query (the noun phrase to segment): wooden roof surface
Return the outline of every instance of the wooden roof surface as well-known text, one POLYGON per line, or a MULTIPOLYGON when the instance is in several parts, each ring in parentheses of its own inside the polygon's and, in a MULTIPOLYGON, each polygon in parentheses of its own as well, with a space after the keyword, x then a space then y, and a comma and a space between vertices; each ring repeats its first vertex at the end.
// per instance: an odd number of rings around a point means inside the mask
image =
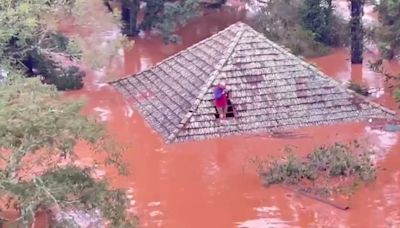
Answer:
POLYGON ((244 23, 239 22, 218 33, 168 58, 147 70, 126 78, 110 83, 128 99, 134 101, 136 107, 151 126, 168 142, 177 142, 191 140, 197 140, 236 134, 267 132, 313 125, 319 125, 347 121, 363 120, 367 118, 393 118, 394 112, 374 103, 344 87, 312 66, 271 41, 244 23), (231 118, 224 122, 216 121, 214 107, 212 102, 214 85, 220 81, 224 81, 231 91, 230 97, 238 113, 235 118, 231 118))

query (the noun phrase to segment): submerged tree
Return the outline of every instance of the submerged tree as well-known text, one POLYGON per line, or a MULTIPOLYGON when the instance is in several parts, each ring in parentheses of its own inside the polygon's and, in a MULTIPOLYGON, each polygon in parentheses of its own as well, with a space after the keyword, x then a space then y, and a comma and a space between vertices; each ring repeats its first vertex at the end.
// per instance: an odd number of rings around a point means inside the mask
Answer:
POLYGON ((381 52, 381 59, 378 60, 370 65, 370 68, 376 72, 381 73, 385 77, 385 81, 389 88, 394 88, 394 97, 396 102, 400 103, 400 74, 394 72, 385 68, 384 64, 384 60, 387 59, 389 60, 394 58, 399 53, 400 49, 400 1, 394 0, 383 0, 376 3, 376 9, 379 14, 379 19, 380 25, 377 27, 375 35, 376 42, 377 42, 381 52))
MULTIPOLYGON (((122 173, 125 167, 121 160, 121 155, 118 149, 112 145, 105 135, 103 127, 94 121, 80 114, 82 103, 65 101, 52 86, 44 85, 36 78, 25 78, 9 75, 8 79, 0 87, 0 163, 3 164, 0 169, 0 199, 7 202, 8 207, 19 212, 19 216, 14 222, 21 227, 31 227, 35 220, 36 213, 41 210, 47 210, 55 214, 77 210, 83 213, 91 213, 97 210, 102 221, 110 223, 111 227, 134 227, 134 220, 126 218, 126 211, 127 201, 122 191, 111 189, 105 180, 94 180, 90 167, 85 168, 79 167, 74 163, 78 158, 78 152, 75 147, 78 142, 82 141, 89 145, 97 152, 106 155, 104 160, 97 161, 106 164, 114 164, 122 173), (67 162, 66 166, 61 166, 59 162, 67 162)), ((52 222, 69 222, 69 228, 74 221, 64 221, 58 220, 52 222)), ((0 217, 2 213, 0 209, 0 217)))
POLYGON ((138 33, 137 22, 137 18, 139 11, 140 4, 140 0, 121 0, 122 15, 121 16, 122 20, 124 24, 123 31, 127 36, 136 36, 138 33))
POLYGON ((363 59, 363 42, 364 34, 362 21, 364 2, 364 0, 350 0, 351 19, 350 19, 351 41, 351 63, 355 64, 359 64, 362 63, 363 59))
MULTIPOLYGON (((56 53, 60 55, 79 58, 81 55, 78 44, 79 36, 74 36, 73 40, 58 32, 59 21, 69 17, 74 19, 74 26, 85 26, 97 28, 98 20, 87 20, 90 7, 92 3, 82 0, 67 1, 29 0, 5 0, 0 2, 0 64, 3 69, 12 70, 24 70, 27 76, 32 76, 41 75, 49 82, 55 83, 60 88, 73 89, 82 87, 82 73, 75 74, 75 70, 54 62, 50 63, 50 55, 56 53), (63 74, 63 78, 54 80, 58 76, 63 74), (42 72, 35 71, 41 67, 42 72), (85 14, 85 20, 80 18, 85 14), (52 73, 47 75, 50 72, 59 72, 56 74, 52 73)), ((111 42, 121 42, 121 39, 115 39, 111 42)), ((102 55, 109 55, 114 52, 110 51, 102 55)), ((98 59, 98 55, 94 58, 98 59)))
POLYGON ((141 1, 139 0, 121 0, 122 10, 122 20, 124 24, 124 33, 129 36, 136 36, 140 29, 146 31, 154 29, 162 33, 163 41, 169 42, 175 40, 173 33, 176 30, 177 26, 185 24, 187 20, 199 14, 199 5, 198 0, 167 1, 163 0, 144 0, 145 4, 143 19, 139 25, 137 19, 141 1))
POLYGON ((335 43, 334 36, 335 29, 333 26, 334 19, 332 2, 331 0, 305 0, 301 12, 301 17, 304 28, 314 33, 316 41, 320 42, 327 45, 331 45, 335 43))
POLYGON ((146 6, 144 12, 144 17, 142 23, 140 24, 140 28, 144 30, 150 30, 155 25, 160 22, 161 22, 163 14, 164 4, 167 2, 164 0, 146 0, 146 6))
POLYGON ((377 3, 377 10, 379 14, 379 20, 381 24, 377 32, 378 38, 378 42, 384 58, 391 59, 396 55, 400 49, 400 1, 394 0, 382 0, 377 3))
POLYGON ((162 36, 165 43, 169 43, 169 42, 173 43, 177 42, 179 37, 177 35, 173 34, 177 27, 182 26, 190 19, 194 16, 198 15, 198 9, 199 7, 198 0, 186 0, 180 3, 176 2, 168 2, 164 4, 163 14, 162 18, 159 23, 155 24, 155 28, 161 31, 162 36))
POLYGON ((290 49, 294 54, 301 55, 308 57, 313 57, 325 54, 329 51, 329 47, 341 46, 347 44, 347 38, 346 31, 347 27, 345 21, 333 13, 333 7, 330 0, 296 0, 290 1, 284 0, 266 1, 265 6, 251 22, 257 29, 264 33, 266 37, 290 49))

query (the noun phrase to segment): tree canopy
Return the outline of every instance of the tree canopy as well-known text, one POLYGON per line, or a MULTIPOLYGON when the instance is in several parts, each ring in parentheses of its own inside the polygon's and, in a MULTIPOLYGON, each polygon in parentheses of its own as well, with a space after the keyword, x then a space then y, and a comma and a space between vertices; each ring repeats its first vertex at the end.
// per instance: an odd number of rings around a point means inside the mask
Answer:
MULTIPOLYGON (((111 189, 105 180, 96 180, 93 176, 92 167, 78 167, 75 162, 79 158, 75 146, 82 141, 90 146, 96 152, 105 155, 105 159, 98 159, 99 164, 114 165, 122 173, 126 170, 121 158, 120 148, 115 146, 107 137, 103 127, 94 120, 79 113, 83 103, 67 101, 61 97, 54 87, 42 84, 38 78, 27 79, 19 76, 11 76, 0 87, 0 198, 11 203, 7 206, 20 212, 20 217, 16 220, 17 224, 27 227, 33 223, 37 211, 42 209, 51 210, 52 214, 73 210, 78 210, 88 213, 94 210, 99 210, 101 219, 110 223, 114 227, 134 227, 134 220, 127 218, 126 210, 127 202, 124 192, 111 189), (60 166, 61 161, 67 161, 66 165, 60 166)), ((70 223, 75 221, 56 221, 70 223)))
POLYGON ((283 0, 267 1, 264 7, 252 21, 256 27, 270 39, 290 49, 295 55, 303 55, 307 57, 313 57, 325 54, 329 51, 329 47, 334 47, 346 45, 347 41, 347 27, 345 22, 333 13, 333 7, 331 1, 327 0, 297 0, 291 1, 283 0))
POLYGON ((377 10, 379 14, 379 19, 382 25, 379 27, 377 32, 379 45, 382 51, 382 53, 385 58, 392 59, 395 55, 399 53, 400 47, 400 1, 396 0, 381 0, 377 5, 377 10))
MULTIPOLYGON (((199 0, 193 0, 172 1, 160 0, 147 0, 143 1, 137 0, 121 0, 122 10, 122 19, 125 25, 124 33, 130 36, 134 36, 137 35, 139 29, 146 31, 151 30, 155 30, 160 32, 163 38, 166 43, 177 41, 177 37, 174 33, 178 26, 183 25, 191 18, 199 14, 199 0), (140 23, 138 22, 139 8, 141 2, 145 2, 144 16, 140 23)), ((109 2, 106 0, 106 4, 109 2)))
MULTIPOLYGON (((97 19, 88 16, 82 19, 82 13, 90 13, 91 2, 80 0, 71 1, 65 0, 0 0, 0 68, 3 78, 0 82, 0 202, 6 202, 6 209, 18 211, 18 217, 14 222, 21 227, 31 227, 39 210, 47 210, 52 217, 52 225, 66 227, 70 227, 77 222, 72 220, 66 221, 67 217, 58 215, 72 212, 90 214, 103 224, 107 223, 114 227, 134 227, 135 220, 128 218, 126 212, 127 200, 123 191, 111 188, 105 179, 94 178, 93 173, 94 164, 113 165, 123 174, 126 168, 121 159, 121 149, 109 140, 102 125, 80 113, 83 102, 67 101, 56 89, 76 89, 82 86, 83 72, 76 67, 65 67, 51 59, 50 54, 60 53, 79 58, 82 53, 79 48, 80 36, 68 37, 58 32, 59 21, 68 18, 72 18, 76 26, 91 26, 97 30, 97 19), (89 166, 83 167, 77 165, 78 153, 75 146, 79 143, 87 144, 101 159, 89 166), (43 84, 43 82, 57 85, 55 86, 43 84), (29 77, 38 75, 43 77, 29 77)), ((108 45, 117 49, 122 40, 117 38, 108 45), (113 46, 112 42, 119 44, 113 46)), ((0 221, 7 218, 2 218, 3 214, 0 208, 0 221)))
MULTIPOLYGON (((3 69, 8 71, 17 70, 23 70, 27 76, 35 76, 39 75, 45 78, 44 82, 56 85, 59 90, 78 89, 84 85, 82 79, 85 74, 78 69, 70 66, 64 66, 57 62, 51 60, 50 56, 53 54, 65 55, 69 57, 78 58, 83 54, 79 47, 82 42, 79 36, 74 36, 68 37, 58 31, 60 21, 71 18, 75 27, 89 27, 96 30, 103 21, 94 19, 90 17, 90 7, 93 2, 80 0, 71 1, 61 0, 39 0, 35 1, 23 0, 6 0, 0 2, 0 64, 3 69), (85 21, 81 18, 85 13, 85 21)), ((123 37, 121 36, 110 41, 109 47, 120 47, 120 45, 114 45, 113 43, 123 44, 123 37)), ((96 52, 96 66, 102 65, 101 60, 109 61, 107 57, 100 58, 96 52)), ((109 51, 101 53, 101 56, 109 56, 116 52, 110 49, 109 51)), ((115 26, 119 26, 116 19, 115 26)), ((111 19, 113 15, 108 15, 111 19)))

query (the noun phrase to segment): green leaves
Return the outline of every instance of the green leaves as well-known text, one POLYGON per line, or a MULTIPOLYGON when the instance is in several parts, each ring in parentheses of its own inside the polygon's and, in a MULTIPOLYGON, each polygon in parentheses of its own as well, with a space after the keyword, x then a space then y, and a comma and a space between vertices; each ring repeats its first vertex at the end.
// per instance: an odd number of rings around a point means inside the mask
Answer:
MULTIPOLYGON (((47 3, 46 5, 44 0, 39 0, 34 2, 25 0, 20 0, 16 1, 12 1, 13 3, 12 5, 10 1, 0 1, 0 8, 5 10, 0 10, 0 48, 7 50, 10 50, 10 41, 16 45, 20 52, 25 52, 30 46, 30 42, 35 38, 33 37, 39 36, 40 31, 42 30, 41 23, 40 15, 44 12, 48 11, 47 3)), ((0 56, 0 60, 5 61, 7 56, 0 56)))
POLYGON ((377 4, 377 10, 379 14, 379 19, 381 23, 377 30, 376 34, 375 34, 380 44, 380 48, 384 58, 391 59, 399 52, 400 48, 400 22, 398 19, 400 16, 400 1, 396 0, 384 0, 377 4))
POLYGON ((376 168, 372 163, 370 156, 370 152, 363 147, 356 141, 348 146, 338 143, 328 146, 322 146, 317 148, 304 159, 297 156, 291 151, 287 152, 287 155, 280 161, 273 159, 268 164, 258 171, 260 175, 267 186, 280 183, 303 186, 304 185, 310 188, 310 183, 312 188, 319 188, 318 184, 325 183, 329 186, 323 186, 324 189, 329 190, 347 188, 349 183, 351 187, 354 183, 366 183, 375 180, 376 174, 376 168), (351 181, 337 182, 337 178, 346 178, 351 181))
POLYGON ((103 126, 99 124, 94 120, 80 114, 83 102, 71 102, 61 97, 53 86, 43 85, 37 77, 27 79, 15 74, 4 84, 0 86, 0 143, 1 159, 6 163, 4 169, 0 173, 0 192, 2 196, 7 195, 12 201, 17 203, 21 213, 20 224, 30 224, 38 208, 51 208, 55 206, 61 210, 78 209, 86 211, 99 208, 102 217, 111 222, 116 227, 130 227, 131 221, 125 217, 126 201, 125 195, 120 190, 112 190, 104 180, 95 180, 91 175, 91 169, 81 169, 71 164, 61 169, 56 162, 65 155, 73 162, 77 156, 76 145, 79 141, 84 141, 101 153, 106 154, 106 163, 115 166, 118 170, 125 171, 120 150, 115 144, 107 139, 103 126), (29 176, 25 175, 28 169, 29 176))
POLYGON ((55 32, 59 21, 66 15, 79 17, 75 22, 77 26, 91 26, 94 36, 89 38, 100 43, 98 34, 120 28, 110 14, 100 19, 94 14, 84 17, 91 10, 92 5, 88 1, 48 0, 1 0, 0 5, 0 71, 8 72, 7 79, 0 82, 0 199, 9 201, 9 207, 19 212, 20 216, 15 222, 22 227, 30 227, 34 222, 36 212, 41 209, 50 210, 55 214, 67 211, 77 211, 81 213, 100 211, 99 218, 100 222, 109 222, 115 227, 131 227, 135 224, 126 217, 126 198, 123 192, 111 189, 105 180, 97 180, 92 177, 92 168, 84 169, 73 165, 79 155, 76 146, 79 142, 87 144, 102 156, 94 162, 106 165, 112 165, 122 173, 126 173, 126 168, 121 155, 121 148, 108 139, 103 126, 94 120, 81 114, 82 101, 70 101, 57 92, 56 87, 42 84, 40 78, 26 78, 26 72, 33 76, 38 76, 33 72, 39 71, 45 82, 57 84, 58 89, 71 88, 79 88, 83 85, 81 72, 75 67, 64 69, 47 57, 51 54, 62 52, 74 57, 84 57, 93 61, 102 66, 116 50, 120 49, 124 40, 123 36, 114 37, 109 42, 109 51, 97 49, 95 54, 80 48, 88 41, 77 36, 70 40, 62 34, 55 32), (65 167, 60 167, 60 162, 69 164, 65 167), (108 53, 100 57, 99 53, 108 53))
POLYGON ((0 92, 0 133, 3 137, 0 140, 0 144, 14 151, 20 149, 24 151, 34 151, 40 148, 54 148, 67 153, 71 151, 74 145, 70 140, 75 139, 79 136, 83 139, 93 137, 90 135, 82 134, 82 127, 84 133, 93 128, 99 128, 95 124, 89 121, 78 113, 82 105, 79 103, 71 103, 63 102, 52 86, 42 85, 38 79, 18 79, 12 84, 7 86, 3 86, 0 92))
POLYGON ((47 56, 55 52, 62 52, 70 57, 79 58, 84 57, 90 65, 94 68, 102 67, 124 46, 127 41, 123 35, 115 35, 112 39, 104 37, 104 34, 117 29, 117 34, 120 26, 118 19, 111 14, 99 15, 91 12, 95 6, 93 6, 93 2, 81 0, 72 1, 60 0, 53 1, 45 0, 6 0, 0 2, 0 36, 0 65, 4 68, 20 69, 27 70, 32 74, 32 64, 28 63, 41 55, 47 56), (64 35, 57 32, 59 28, 59 22, 67 18, 72 19, 70 24, 80 29, 90 30, 90 33, 85 33, 85 39, 78 34, 75 36, 67 38, 64 35), (100 43, 106 41, 108 44, 106 48, 98 46, 93 46, 90 48, 84 48, 89 43, 100 43))
POLYGON ((340 46, 345 44, 347 40, 345 32, 347 28, 344 21, 334 14, 332 6, 329 0, 297 0, 293 1, 279 0, 269 1, 265 4, 265 8, 259 12, 257 16, 253 17, 252 21, 255 27, 265 34, 266 37, 290 49, 293 54, 308 57, 314 57, 324 55, 330 51, 330 47, 340 46))
POLYGON ((302 22, 304 28, 314 33, 316 41, 320 42, 326 45, 333 45, 335 41, 335 36, 334 19, 332 1, 330 0, 305 0, 302 8, 300 13, 302 22))
POLYGON ((168 43, 170 42, 175 43, 179 41, 179 37, 173 34, 178 27, 186 24, 189 19, 199 14, 199 5, 198 0, 183 0, 185 1, 169 2, 164 3, 164 13, 161 22, 156 25, 156 26, 162 33, 163 38, 164 42, 168 43))
POLYGON ((186 24, 189 19, 199 15, 200 11, 199 6, 199 0, 186 0, 170 2, 171 1, 151 0, 147 0, 146 3, 145 15, 141 24, 140 25, 141 29, 146 30, 154 29, 158 30, 161 34, 165 43, 175 43, 179 41, 179 37, 174 33, 178 27, 186 24))

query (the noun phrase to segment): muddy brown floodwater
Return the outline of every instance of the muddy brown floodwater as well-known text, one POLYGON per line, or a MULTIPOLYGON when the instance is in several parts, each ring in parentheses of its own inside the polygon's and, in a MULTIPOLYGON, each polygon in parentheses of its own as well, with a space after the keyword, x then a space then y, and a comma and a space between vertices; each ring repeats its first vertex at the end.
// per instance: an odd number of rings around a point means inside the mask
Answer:
MULTIPOLYGON (((126 177, 119 177, 111 170, 105 169, 106 174, 114 186, 126 189, 131 201, 131 209, 140 219, 141 227, 194 228, 266 227, 400 227, 400 163, 398 134, 386 132, 376 129, 372 123, 351 123, 326 126, 305 128, 294 131, 291 137, 276 138, 265 136, 242 136, 170 145, 165 145, 159 136, 148 127, 142 118, 119 93, 104 82, 105 74, 112 73, 121 77, 138 72, 244 18, 246 13, 227 7, 220 11, 209 11, 207 15, 195 19, 179 32, 183 39, 182 45, 163 45, 160 39, 150 35, 136 39, 133 49, 126 51, 121 51, 106 71, 88 71, 84 90, 67 93, 69 97, 84 97, 87 101, 84 112, 89 115, 93 115, 106 123, 110 134, 121 144, 127 147, 124 156, 129 165, 130 174, 126 177), (375 182, 359 190, 349 201, 351 209, 347 211, 341 211, 313 200, 296 195, 279 187, 264 188, 249 159, 256 157, 267 158, 272 155, 280 156, 285 145, 295 145, 297 153, 304 155, 318 145, 336 142, 347 142, 353 139, 368 139, 372 148, 377 150, 376 160, 380 168, 375 182)), ((315 63, 327 74, 341 81, 352 79, 362 82, 374 89, 374 100, 391 108, 395 108, 390 91, 385 88, 382 77, 368 70, 368 66, 353 66, 349 65, 347 49, 333 50, 332 55, 310 60, 315 63)), ((90 162, 92 154, 82 147, 78 149, 85 162, 90 162)), ((400 72, 399 63, 394 62, 386 64, 394 71, 400 72)), ((376 56, 367 53, 367 59, 372 59, 376 56)))

